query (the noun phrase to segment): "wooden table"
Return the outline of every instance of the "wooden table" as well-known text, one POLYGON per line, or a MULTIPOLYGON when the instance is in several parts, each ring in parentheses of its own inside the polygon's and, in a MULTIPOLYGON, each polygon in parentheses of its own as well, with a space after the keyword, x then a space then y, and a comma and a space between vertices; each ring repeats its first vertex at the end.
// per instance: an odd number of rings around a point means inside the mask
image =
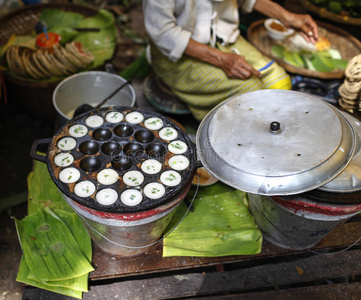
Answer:
MULTIPOLYGON (((264 240, 261 253, 248 256, 234 256, 214 258, 180 257, 174 257, 162 258, 162 244, 156 245, 146 254, 135 257, 114 257, 107 255, 95 247, 93 261, 96 270, 90 275, 90 291, 84 294, 83 299, 176 299, 196 297, 200 299, 299 299, 305 297, 309 299, 361 299, 361 242, 352 244, 359 239, 361 234, 361 214, 338 227, 311 250, 294 251, 280 248, 264 240)), ((45 299, 66 300, 71 298, 29 287, 24 290, 23 299, 32 300, 45 299)))

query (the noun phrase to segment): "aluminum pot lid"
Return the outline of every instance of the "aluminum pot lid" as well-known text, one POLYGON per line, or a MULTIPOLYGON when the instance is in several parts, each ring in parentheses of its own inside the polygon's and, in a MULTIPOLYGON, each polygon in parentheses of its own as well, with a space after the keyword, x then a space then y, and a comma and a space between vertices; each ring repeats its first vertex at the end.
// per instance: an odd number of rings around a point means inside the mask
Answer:
POLYGON ((246 192, 267 195, 288 195, 300 193, 314 189, 327 183, 343 171, 353 156, 355 149, 356 139, 354 130, 345 117, 334 107, 314 96, 296 91, 276 90, 261 90, 243 94, 222 102, 205 117, 198 128, 196 139, 198 154, 204 167, 220 180, 229 185, 246 192))
POLYGON ((349 122, 354 129, 356 134, 356 148, 353 157, 345 169, 339 175, 329 182, 319 188, 320 190, 330 192, 346 193, 360 191, 361 189, 361 122, 357 119, 349 114, 345 112, 341 112, 342 114, 349 122))

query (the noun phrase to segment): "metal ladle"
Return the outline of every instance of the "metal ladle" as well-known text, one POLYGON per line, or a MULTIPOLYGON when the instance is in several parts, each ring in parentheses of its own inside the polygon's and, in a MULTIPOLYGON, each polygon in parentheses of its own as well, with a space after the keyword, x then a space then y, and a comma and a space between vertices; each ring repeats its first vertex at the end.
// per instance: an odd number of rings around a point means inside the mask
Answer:
POLYGON ((109 100, 124 87, 128 84, 132 83, 130 82, 132 81, 128 80, 120 86, 108 96, 98 104, 94 107, 88 104, 83 104, 76 108, 75 113, 74 111, 73 117, 75 117, 83 113, 90 111, 90 110, 99 108, 103 105, 109 100))

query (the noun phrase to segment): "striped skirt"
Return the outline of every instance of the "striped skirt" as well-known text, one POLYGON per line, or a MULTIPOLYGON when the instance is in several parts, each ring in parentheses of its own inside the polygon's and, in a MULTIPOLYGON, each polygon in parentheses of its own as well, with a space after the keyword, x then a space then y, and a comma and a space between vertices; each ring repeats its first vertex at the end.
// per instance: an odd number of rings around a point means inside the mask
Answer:
MULTIPOLYGON (((244 80, 227 78, 226 74, 220 69, 208 64, 187 56, 183 56, 178 62, 172 62, 166 57, 153 45, 151 45, 151 57, 153 70, 175 94, 181 100, 185 102, 196 119, 201 120, 214 107, 225 100, 240 94, 261 89, 291 89, 291 81, 289 76, 282 67, 274 63, 264 72, 261 78, 254 77, 244 80)), ((226 52, 236 51, 241 55, 256 69, 263 67, 271 60, 262 54, 245 39, 241 35, 236 42, 230 46, 226 46, 217 45, 220 50, 226 52)))

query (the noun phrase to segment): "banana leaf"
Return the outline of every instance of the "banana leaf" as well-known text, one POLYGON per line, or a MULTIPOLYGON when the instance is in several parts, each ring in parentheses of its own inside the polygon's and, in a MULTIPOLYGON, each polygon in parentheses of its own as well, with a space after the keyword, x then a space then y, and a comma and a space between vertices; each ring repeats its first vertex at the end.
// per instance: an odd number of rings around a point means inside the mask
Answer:
POLYGON ((83 15, 79 13, 72 12, 56 9, 49 9, 47 8, 42 10, 39 20, 40 20, 46 23, 49 32, 50 30, 51 32, 51 28, 56 26, 63 25, 69 27, 77 27, 80 21, 84 19, 83 15))
POLYGON ((52 28, 51 31, 60 35, 61 39, 60 40, 60 44, 65 45, 73 40, 74 38, 78 33, 77 31, 71 28, 63 26, 56 26, 52 28))
POLYGON ((117 41, 116 40, 116 30, 115 26, 111 26, 101 30, 100 32, 85 32, 81 33, 74 38, 74 40, 79 42, 88 50, 95 56, 92 66, 94 68, 103 64, 107 60, 111 59, 114 53, 116 46, 117 41))
POLYGON ((109 27, 114 26, 114 19, 113 14, 106 10, 102 9, 100 9, 97 14, 93 17, 89 17, 82 20, 78 23, 78 27, 81 28, 99 28, 103 29, 109 27))
POLYGON ((51 178, 48 171, 46 164, 38 161, 34 161, 33 168, 32 172, 28 176, 27 180, 28 184, 29 197, 28 206, 28 213, 29 215, 35 212, 41 208, 48 207, 51 209, 57 208, 71 212, 73 212, 72 208, 69 206, 60 193, 55 184, 51 178))
MULTIPOLYGON (((29 278, 30 270, 23 255, 20 265, 16 281, 54 292, 65 295, 77 298, 82 298, 82 292, 86 292, 88 289, 88 274, 85 274, 78 277, 66 280, 50 281, 43 283, 33 279, 29 278)), ((71 213, 61 210, 55 210, 55 212, 64 222, 72 232, 73 235, 81 249, 89 261, 91 261, 92 254, 91 241, 87 233, 79 219, 75 213, 71 213)))
POLYGON ((31 279, 27 278, 30 271, 30 269, 27 264, 25 260, 24 256, 22 256, 18 273, 16 280, 19 282, 50 291, 68 296, 80 299, 82 298, 82 292, 67 288, 50 286, 48 284, 44 283, 31 279))
POLYGON ((134 79, 137 78, 145 78, 152 70, 152 68, 147 59, 145 53, 144 53, 136 59, 132 64, 122 71, 119 75, 124 78, 128 80, 134 79))
MULTIPOLYGON (((90 263, 92 258, 92 253, 91 240, 80 220, 76 213, 71 213, 57 209, 53 211, 62 219, 67 226, 71 231, 75 239, 86 258, 87 258, 90 263)), ((78 277, 63 280, 59 280, 53 281, 51 280, 46 282, 47 285, 52 286, 58 286, 73 289, 73 290, 85 292, 88 291, 88 274, 85 274, 78 277)), ((35 278, 37 274, 31 274, 31 271, 28 276, 35 278)))
POLYGON ((186 212, 187 208, 185 204, 181 204, 167 229, 166 233, 172 232, 164 238, 163 249, 163 257, 176 256, 217 257, 221 256, 238 255, 248 255, 260 253, 262 244, 262 235, 247 207, 246 193, 237 190, 227 191, 223 184, 217 183, 207 192, 207 187, 201 188, 193 203, 194 211, 188 213, 182 222, 177 226, 175 230, 171 231, 180 221, 186 212), (219 194, 214 192, 218 190, 219 194))
POLYGON ((30 269, 29 278, 43 282, 67 279, 81 276, 94 270, 89 261, 80 248, 72 233, 64 222, 54 213, 50 209, 46 207, 20 220, 15 219, 16 228, 25 259, 30 269))
POLYGON ((82 45, 84 47, 92 53, 95 57, 92 67, 94 68, 103 64, 107 60, 111 59, 114 53, 116 47, 117 41, 117 34, 113 15, 109 12, 105 10, 100 10, 96 16, 87 18, 78 24, 79 27, 89 28, 93 27, 102 29, 98 32, 80 32, 74 39, 75 41, 79 41, 82 45))

